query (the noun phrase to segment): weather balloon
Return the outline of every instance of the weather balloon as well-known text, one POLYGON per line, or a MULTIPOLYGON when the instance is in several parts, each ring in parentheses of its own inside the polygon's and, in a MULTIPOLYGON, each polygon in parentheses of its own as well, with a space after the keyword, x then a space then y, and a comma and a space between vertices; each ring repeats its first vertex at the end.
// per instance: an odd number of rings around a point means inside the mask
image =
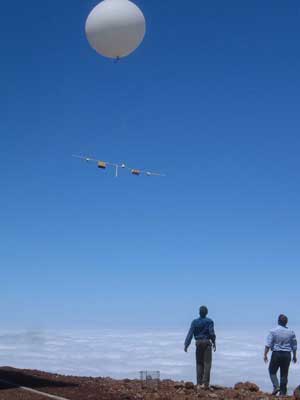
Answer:
POLYGON ((86 36, 92 48, 102 55, 107 57, 116 59, 124 57, 128 55, 138 48, 144 38, 146 29, 146 24, 144 16, 140 9, 133 3, 128 0, 104 0, 97 5, 91 12, 88 17, 86 23, 86 36))

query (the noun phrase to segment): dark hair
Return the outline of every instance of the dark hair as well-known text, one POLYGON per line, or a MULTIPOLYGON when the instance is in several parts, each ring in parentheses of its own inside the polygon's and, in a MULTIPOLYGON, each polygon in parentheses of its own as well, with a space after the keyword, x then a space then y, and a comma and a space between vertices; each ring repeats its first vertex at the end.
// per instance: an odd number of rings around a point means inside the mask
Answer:
POLYGON ((199 310, 199 313, 202 318, 205 318, 207 316, 208 312, 208 308, 205 306, 201 306, 199 310))
POLYGON ((288 317, 283 314, 281 314, 280 316, 279 314, 278 320, 278 324, 285 327, 287 325, 288 321, 288 317))

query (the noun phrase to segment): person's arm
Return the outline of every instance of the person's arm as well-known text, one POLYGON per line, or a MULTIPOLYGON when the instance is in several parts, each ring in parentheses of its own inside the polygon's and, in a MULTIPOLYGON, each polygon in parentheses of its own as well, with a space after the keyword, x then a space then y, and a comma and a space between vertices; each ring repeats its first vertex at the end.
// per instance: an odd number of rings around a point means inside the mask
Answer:
POLYGON ((297 363, 297 341, 295 333, 293 331, 293 335, 291 339, 291 344, 293 355, 293 362, 296 363, 297 363))
POLYGON ((268 354, 270 350, 270 347, 266 346, 265 345, 264 356, 264 362, 267 363, 268 361, 268 354))
POLYGON ((216 336, 214 328, 214 323, 212 320, 209 326, 209 332, 211 343, 212 341, 214 351, 216 351, 216 336))
POLYGON ((295 349, 293 352, 293 361, 296 365, 297 361, 297 352, 295 349))
POLYGON ((188 348, 191 343, 193 337, 194 331, 194 322, 192 322, 192 323, 186 338, 185 340, 184 347, 184 351, 187 352, 188 348))
POLYGON ((273 348, 273 344, 274 338, 272 331, 271 331, 268 336, 266 342, 265 350, 264 351, 264 362, 267 363, 268 361, 268 354, 270 350, 271 349, 273 348))

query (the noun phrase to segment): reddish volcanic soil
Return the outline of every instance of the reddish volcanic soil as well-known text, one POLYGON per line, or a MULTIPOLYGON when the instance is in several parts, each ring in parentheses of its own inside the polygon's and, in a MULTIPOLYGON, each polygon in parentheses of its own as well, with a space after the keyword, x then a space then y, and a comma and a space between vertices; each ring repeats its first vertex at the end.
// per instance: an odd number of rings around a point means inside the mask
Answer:
MULTIPOLYGON (((0 369, 0 380, 12 382, 18 385, 29 387, 42 392, 62 397, 71 400, 183 400, 193 400, 204 399, 229 400, 233 399, 240 400, 248 399, 259 400, 266 400, 275 398, 267 394, 260 392, 258 387, 254 384, 248 383, 236 385, 234 389, 213 386, 211 391, 197 391, 193 383, 175 382, 167 380, 160 382, 158 387, 152 386, 144 386, 140 381, 127 379, 118 381, 108 378, 95 378, 66 376, 51 374, 39 371, 27 370, 21 370, 5 367, 0 369)), ((45 400, 48 398, 38 395, 25 392, 20 389, 1 384, 0 387, 0 400, 45 400)))

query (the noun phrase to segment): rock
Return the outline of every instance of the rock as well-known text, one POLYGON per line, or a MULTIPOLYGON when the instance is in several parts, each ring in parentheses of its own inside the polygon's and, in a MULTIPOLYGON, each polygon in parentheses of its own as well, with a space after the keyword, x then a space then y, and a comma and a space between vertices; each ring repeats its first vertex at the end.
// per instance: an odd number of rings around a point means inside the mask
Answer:
MULTIPOLYGON (((270 400, 275 398, 266 393, 260 392, 258 386, 249 382, 236 384, 235 389, 212 385, 209 391, 203 388, 198 390, 192 382, 176 382, 169 380, 163 380, 156 384, 156 386, 144 384, 141 380, 114 380, 110 378, 71 377, 31 371, 11 369, 4 367, 0 368, 0 378, 4 380, 10 378, 18 384, 35 387, 37 379, 44 379, 49 382, 48 392, 52 394, 57 394, 69 399, 92 400, 201 400, 270 400)), ((0 390, 0 400, 20 400, 24 397, 17 391, 12 390, 0 390)), ((295 391, 294 398, 300 400, 300 385, 295 391)), ((25 393, 24 398, 28 399, 25 393)))
POLYGON ((120 395, 121 400, 134 400, 134 397, 132 395, 124 393, 125 394, 121 394, 121 397, 120 395))
POLYGON ((255 384, 250 382, 244 382, 246 383, 240 382, 234 386, 235 391, 236 390, 241 391, 259 392, 260 391, 259 387, 255 384))
POLYGON ((294 394, 294 398, 298 400, 300 400, 300 386, 299 386, 295 389, 294 394))
POLYGON ((193 382, 186 382, 185 384, 185 388, 189 390, 193 390, 194 388, 195 387, 193 382))
POLYGON ((176 382, 174 386, 175 389, 180 389, 185 387, 184 383, 180 382, 176 382))
POLYGON ((223 386, 217 385, 211 385, 210 387, 215 390, 226 390, 227 388, 223 386))

